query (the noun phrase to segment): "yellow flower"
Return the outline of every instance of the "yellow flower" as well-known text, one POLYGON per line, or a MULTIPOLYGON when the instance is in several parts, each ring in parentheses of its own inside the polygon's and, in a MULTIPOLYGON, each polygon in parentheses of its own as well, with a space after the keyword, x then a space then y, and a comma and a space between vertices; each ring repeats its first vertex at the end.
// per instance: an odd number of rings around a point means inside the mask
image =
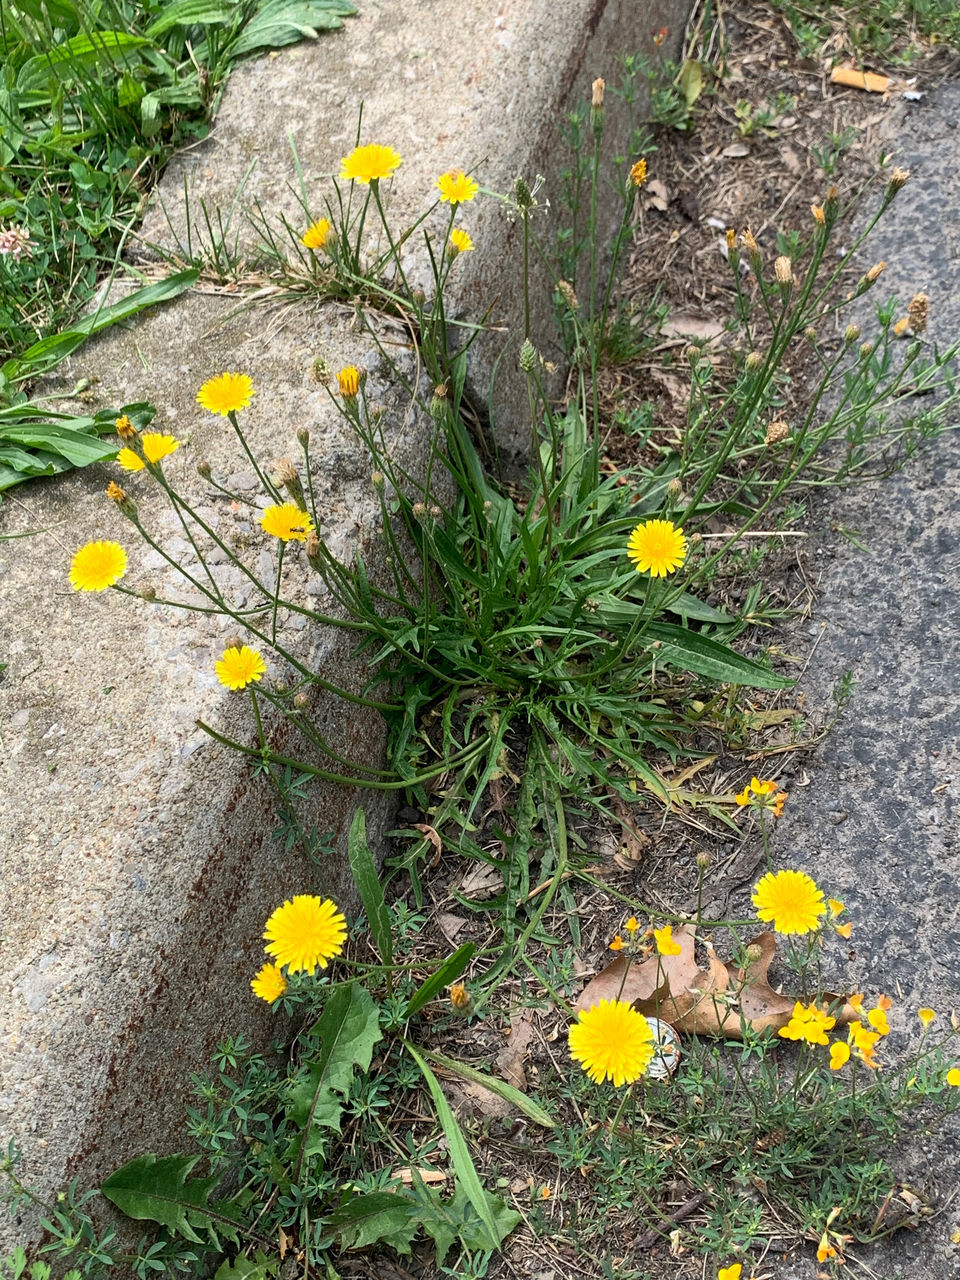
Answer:
POLYGON ((127 554, 121 545, 113 541, 94 541, 86 544, 77 550, 72 560, 69 579, 75 591, 102 591, 113 585, 123 577, 127 566, 127 554))
POLYGON ((672 926, 668 924, 662 928, 652 930, 658 954, 662 956, 673 956, 681 954, 682 947, 672 938, 672 926))
POLYGON ((390 177, 395 169, 402 163, 401 158, 393 148, 375 144, 357 147, 341 161, 342 170, 340 176, 341 180, 350 180, 366 184, 390 177))
POLYGON ((637 572, 649 572, 652 577, 664 577, 673 572, 683 564, 687 551, 687 544, 682 528, 676 528, 671 521, 653 519, 640 524, 633 530, 628 541, 627 554, 630 560, 635 561, 637 572))
POLYGON ((625 1001, 605 1000, 580 1013, 578 1022, 571 1026, 569 1033, 570 1055, 596 1084, 610 1078, 615 1087, 635 1082, 646 1070, 654 1053, 652 1030, 646 1018, 625 1001))
POLYGON ((332 223, 326 218, 321 218, 310 225, 301 238, 301 243, 310 250, 323 250, 329 252, 328 241, 337 239, 332 223))
POLYGON ((637 188, 641 187, 646 180, 647 174, 647 163, 645 158, 640 158, 632 167, 630 171, 630 179, 633 185, 637 188))
POLYGON ((449 250, 452 256, 456 256, 462 253, 468 252, 474 250, 474 244, 469 234, 461 229, 457 228, 451 232, 449 250))
POLYGON ((473 200, 479 189, 477 182, 459 170, 451 170, 439 177, 434 185, 440 192, 440 201, 456 204, 473 200))
POLYGON ((885 1010, 880 1007, 869 1010, 867 1016, 867 1020, 874 1029, 882 1036, 889 1034, 889 1027, 885 1010))
POLYGON ((177 450, 181 443, 172 436, 154 432, 146 432, 139 437, 145 458, 154 465, 177 450))
POLYGON ((837 1251, 829 1242, 826 1232, 824 1232, 817 1250, 817 1259, 820 1264, 829 1259, 837 1257, 837 1251))
POLYGON ((550 1199, 551 1195, 551 1188, 545 1185, 541 1187, 540 1192, 540 1199, 545 1200, 550 1199))
POLYGON ((133 439, 136 435, 136 430, 127 414, 123 414, 115 420, 115 429, 118 436, 122 439, 133 439))
POLYGON ((292 502, 287 502, 281 505, 275 504, 267 507, 263 513, 260 522, 265 532, 285 542, 292 541, 304 541, 315 530, 309 515, 292 502))
POLYGON ((305 972, 313 974, 318 966, 326 969, 328 961, 342 952, 347 931, 346 920, 330 899, 321 902, 319 897, 311 895, 297 895, 274 911, 266 923, 264 937, 267 941, 265 951, 290 973, 305 972))
POLYGON ((233 691, 241 690, 251 683, 260 680, 266 671, 266 665, 262 656, 258 651, 247 646, 232 646, 224 650, 222 658, 215 663, 216 674, 221 684, 233 691))
POLYGON ((874 1048, 881 1035, 875 1031, 868 1031, 858 1019, 848 1024, 848 1041, 857 1057, 870 1067, 876 1069, 878 1065, 874 1057, 874 1048))
POLYGON ((287 982, 279 967, 272 963, 266 963, 251 981, 251 987, 255 995, 269 1003, 273 1003, 278 998, 284 994, 287 989, 287 982))
POLYGON ((837 935, 845 939, 849 939, 852 934, 852 922, 847 922, 842 924, 834 924, 833 928, 837 935))
POLYGON ((470 995, 464 983, 453 983, 449 989, 449 996, 451 1004, 458 1011, 463 1011, 468 1009, 472 1003, 470 995))
POLYGON ((135 451, 127 446, 119 451, 116 458, 116 462, 125 470, 129 472, 134 472, 145 469, 145 462, 135 451))
POLYGON ((609 949, 616 951, 622 950, 623 946, 623 941, 621 935, 616 935, 609 944, 609 949))
POLYGON ((774 873, 768 871, 755 886, 752 899, 760 921, 772 922, 776 931, 782 934, 802 934, 816 930, 819 924, 819 917, 827 911, 822 892, 811 878, 803 872, 785 870, 774 873))
POLYGON ((639 923, 636 917, 631 916, 627 921, 625 925, 626 930, 631 933, 635 933, 639 927, 639 923))
POLYGON ((859 992, 854 992, 848 996, 847 1001, 856 1012, 860 1013, 864 999, 864 994, 859 992))
POLYGON ((836 1041, 831 1044, 830 1049, 830 1060, 829 1065, 831 1070, 838 1070, 844 1066, 849 1059, 850 1055, 850 1049, 847 1043, 840 1041, 836 1041))
POLYGON ((946 1083, 952 1087, 960 1087, 960 1068, 954 1067, 947 1072, 946 1079, 946 1083))
POLYGON ((936 1012, 931 1008, 927 1007, 923 1007, 917 1010, 917 1015, 921 1021, 925 1030, 936 1017, 936 1012))
POLYGON ((827 1032, 835 1026, 835 1019, 815 1004, 806 1005, 796 1002, 790 1020, 786 1026, 780 1029, 778 1034, 782 1037, 793 1040, 802 1040, 810 1044, 828 1045, 827 1032))
POLYGON ((831 915, 835 917, 843 913, 845 907, 843 902, 832 898, 828 898, 827 903, 829 907, 831 915))
POLYGON ((225 372, 204 383, 197 394, 197 400, 200 405, 216 415, 227 416, 247 407, 256 391, 248 375, 225 372))
POLYGON ((728 1266, 719 1269, 717 1275, 717 1280, 740 1280, 742 1272, 742 1263, 736 1262, 728 1266))
POLYGON ((355 366, 345 366, 337 375, 337 382, 340 393, 345 399, 354 398, 358 395, 360 378, 359 371, 355 366))

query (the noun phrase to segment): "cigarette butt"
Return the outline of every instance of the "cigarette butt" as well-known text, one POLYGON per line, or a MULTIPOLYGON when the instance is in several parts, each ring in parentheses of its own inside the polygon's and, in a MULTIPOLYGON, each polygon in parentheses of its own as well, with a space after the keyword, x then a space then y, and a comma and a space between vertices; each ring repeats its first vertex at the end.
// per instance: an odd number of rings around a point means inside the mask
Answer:
POLYGON ((876 93, 885 93, 889 85, 889 78, 881 75, 861 72, 848 67, 835 67, 831 73, 831 82, 837 84, 848 87, 856 88, 876 93))

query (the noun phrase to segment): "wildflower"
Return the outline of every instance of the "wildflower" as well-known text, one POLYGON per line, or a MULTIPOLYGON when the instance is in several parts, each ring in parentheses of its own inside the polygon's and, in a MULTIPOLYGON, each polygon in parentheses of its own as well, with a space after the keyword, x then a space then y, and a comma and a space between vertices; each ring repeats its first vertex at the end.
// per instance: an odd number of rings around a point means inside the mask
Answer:
POLYGON ((127 440, 136 438, 136 431, 129 417, 125 413, 115 420, 115 428, 117 435, 122 439, 127 440))
POLYGON ((336 241, 336 232, 331 222, 325 218, 321 218, 310 225, 301 238, 301 243, 310 250, 322 250, 329 253, 336 241))
POLYGON ((774 780, 761 780, 752 776, 750 783, 743 790, 734 797, 738 806, 742 807, 748 805, 758 808, 771 810, 775 818, 780 818, 785 801, 789 793, 782 791, 774 780))
POLYGON ((641 188, 647 179, 647 163, 646 159, 642 157, 631 167, 629 175, 631 182, 635 188, 641 188))
POLYGON ((227 416, 247 407, 256 391, 248 375, 225 372, 203 383, 197 395, 197 402, 212 413, 222 416, 227 416))
POLYGON ((111 481, 106 488, 106 494, 117 506, 126 517, 132 520, 137 521, 137 506, 128 496, 122 487, 111 481))
POLYGON ((36 244, 30 237, 27 227, 11 227, 4 229, 0 229, 0 255, 8 255, 18 262, 22 256, 31 257, 36 244))
POLYGON ((952 1087, 960 1087, 960 1068, 954 1067, 947 1072, 946 1079, 946 1083, 952 1087))
POLYGON ((127 446, 119 451, 115 460, 123 469, 131 473, 145 469, 145 462, 136 452, 127 446))
POLYGON ((844 913, 845 907, 843 902, 832 898, 828 898, 827 902, 831 915, 836 917, 844 913))
POLYGON ((452 259, 462 253, 468 252, 474 250, 474 244, 469 234, 461 229, 457 228, 451 231, 448 251, 452 259))
POLYGON ((927 326, 929 305, 929 298, 924 292, 917 292, 908 305, 908 318, 915 335, 924 332, 927 326))
POLYGON ((625 925, 626 930, 631 934, 636 932, 639 927, 639 923, 635 916, 631 916, 627 921, 625 925))
POLYGON ((305 541, 308 535, 315 530, 309 515, 292 502, 287 502, 281 505, 275 504, 267 507, 261 517, 260 523, 265 532, 285 542, 292 541, 305 541))
POLYGON ((287 982, 280 968, 275 964, 267 962, 251 981, 251 987, 255 995, 269 1003, 273 1003, 277 999, 284 994, 287 989, 287 982))
POLYGON ((662 956, 673 956, 681 954, 682 947, 672 938, 672 926, 668 924, 660 929, 654 929, 653 933, 658 954, 662 956))
POLYGON ((123 576, 127 567, 127 554, 121 545, 113 541, 92 541, 78 549, 73 558, 69 575, 70 582, 74 589, 80 591, 102 591, 118 582, 123 576))
POLYGON ((879 1006, 870 1010, 867 1014, 867 1020, 872 1027, 878 1032, 880 1036, 885 1036, 889 1034, 889 1027, 885 1009, 879 1006))
POLYGON ((893 332, 896 337, 903 337, 910 325, 910 321, 909 316, 902 318, 893 324, 893 332))
POLYGON ((753 234, 749 229, 745 229, 740 236, 741 246, 746 249, 751 255, 759 252, 759 246, 753 234))
POLYGON ((146 460, 152 464, 156 464, 177 450, 180 446, 180 442, 170 435, 152 432, 145 432, 140 437, 140 443, 146 460))
POLYGON ((846 1042, 840 1041, 834 1041, 830 1047, 830 1069, 835 1071, 840 1069, 846 1064, 850 1057, 850 1047, 846 1042))
POLYGON ((793 1040, 802 1040, 810 1044, 828 1045, 827 1032, 835 1026, 835 1019, 815 1004, 804 1005, 797 1001, 787 1025, 778 1031, 781 1037, 793 1040))
POLYGON ((755 886, 752 897, 759 920, 773 923, 775 930, 782 934, 803 934, 818 929, 819 918, 826 910, 822 892, 811 878, 803 872, 792 870, 766 873, 755 886))
POLYGON ((462 171, 455 169, 442 174, 436 181, 434 185, 440 192, 440 202, 448 202, 455 205, 473 200, 479 189, 478 183, 472 178, 466 175, 462 171))
POLYGON ((233 691, 241 690, 251 683, 260 680, 266 671, 266 665, 262 655, 256 650, 244 644, 226 647, 220 660, 216 661, 215 668, 218 679, 223 686, 233 691))
POLYGON ((342 397, 346 399, 354 399, 358 396, 360 377, 358 369, 351 365, 341 369, 337 375, 338 388, 342 397))
MULTIPOLYGON (((653 44, 658 47, 662 44, 668 33, 668 27, 664 26, 659 31, 653 38, 653 44)), ((721 1280, 738 1280, 739 1276, 739 1270, 736 1276, 725 1277, 721 1277, 721 1280)))
POLYGON ((868 1031, 859 1019, 848 1024, 848 1041, 857 1057, 872 1069, 876 1069, 878 1065, 874 1057, 874 1048, 880 1037, 880 1033, 875 1031, 868 1031))
POLYGON ((847 1002, 858 1014, 861 1010, 864 999, 864 994, 859 992, 854 992, 848 996, 847 1002))
POLYGON ((922 1007, 917 1010, 917 1015, 923 1026, 925 1031, 936 1017, 936 1013, 932 1008, 926 1007, 922 1007))
POLYGON ((838 936, 845 939, 849 939, 852 934, 852 922, 846 922, 844 923, 836 923, 833 925, 834 931, 838 936))
POLYGON ((550 1198, 552 1193, 550 1187, 545 1185, 541 1187, 539 1195, 542 1200, 546 1200, 550 1198))
POLYGON ((717 1280, 740 1280, 742 1272, 742 1263, 736 1262, 726 1267, 720 1268, 717 1275, 717 1280))
POLYGON ((319 897, 311 895, 297 895, 273 912, 266 924, 264 937, 267 941, 265 951, 290 973, 305 972, 313 974, 317 967, 326 968, 328 961, 342 952, 347 930, 346 919, 331 900, 321 901, 319 897))
POLYGON ((625 1001, 604 1000, 580 1013, 578 1021, 570 1027, 569 1046, 572 1057, 596 1084, 610 1078, 615 1087, 635 1082, 646 1070, 654 1053, 652 1030, 646 1018, 625 1001))
POLYGON ((472 999, 464 983, 453 983, 449 989, 449 996, 451 1004, 456 1011, 461 1013, 468 1011, 472 1005, 472 999))
POLYGON ((623 946, 623 942, 622 938, 618 933, 609 944, 609 949, 616 951, 622 950, 623 946))
POLYGON ((818 226, 825 226, 825 214, 823 205, 811 204, 810 209, 811 214, 818 226))
POLYGON ((820 1264, 829 1259, 838 1257, 837 1251, 829 1242, 828 1237, 826 1232, 824 1232, 817 1250, 817 1259, 820 1264))
POLYGON ((652 577, 664 577, 676 571, 684 562, 687 552, 687 542, 682 530, 669 521, 653 519, 640 524, 631 533, 627 546, 627 557, 636 563, 637 572, 649 572, 652 577))
POLYGON ((341 180, 349 180, 367 184, 392 176, 393 172, 402 162, 401 158, 393 148, 376 144, 369 144, 357 147, 341 160, 341 180))

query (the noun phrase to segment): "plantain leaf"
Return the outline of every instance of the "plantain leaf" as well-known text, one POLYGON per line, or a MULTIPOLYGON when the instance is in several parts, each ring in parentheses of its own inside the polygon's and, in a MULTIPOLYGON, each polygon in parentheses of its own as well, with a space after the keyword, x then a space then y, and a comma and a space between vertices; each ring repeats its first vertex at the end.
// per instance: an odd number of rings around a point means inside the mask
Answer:
POLYGON ((660 642, 658 661, 667 661, 680 669, 690 671, 720 683, 731 683, 755 688, 780 689, 792 687, 794 681, 778 675, 716 640, 675 624, 655 622, 647 628, 646 637, 660 642))
POLYGON ((419 1227, 420 1217, 416 1203, 406 1195, 385 1191, 362 1194, 351 1194, 343 1199, 325 1223, 340 1234, 343 1247, 351 1249, 359 1249, 378 1242, 384 1242, 403 1254, 409 1254, 411 1242, 419 1227))

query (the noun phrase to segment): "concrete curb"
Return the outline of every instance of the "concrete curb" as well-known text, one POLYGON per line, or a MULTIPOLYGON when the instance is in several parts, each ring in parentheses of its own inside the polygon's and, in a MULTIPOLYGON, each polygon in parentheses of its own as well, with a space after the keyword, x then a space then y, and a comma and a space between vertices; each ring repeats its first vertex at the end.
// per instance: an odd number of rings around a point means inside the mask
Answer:
MULTIPOLYGON (((3 855, 0 1134, 24 1147, 23 1179, 46 1195, 75 1175, 87 1186, 140 1150, 181 1147, 185 1076, 203 1068, 218 1040, 241 1029, 263 1043, 274 1021, 249 993, 249 978, 263 958, 259 938, 266 915, 287 895, 311 889, 350 901, 342 846, 359 793, 319 787, 309 821, 337 837, 337 855, 321 869, 285 854, 270 834, 276 824, 274 797, 236 760, 196 734, 197 716, 245 734, 244 709, 217 686, 211 666, 225 636, 213 621, 115 597, 72 596, 65 583, 71 553, 88 538, 117 537, 131 551, 130 585, 152 581, 162 596, 176 577, 149 557, 101 491, 116 468, 100 467, 24 487, 2 505, 3 532, 39 531, 36 537, 0 543, 7 673, 0 690, 6 795, 0 816, 3 855)), ((570 0, 494 6, 477 2, 368 0, 359 18, 339 33, 244 66, 230 82, 214 137, 172 165, 161 190, 174 227, 184 175, 209 208, 231 202, 255 152, 258 163, 244 190, 272 212, 300 216, 289 191, 288 126, 311 181, 332 170, 353 142, 356 104, 365 101, 364 139, 391 143, 405 158, 391 198, 398 212, 420 207, 438 172, 481 161, 483 186, 506 192, 517 174, 558 173, 563 159, 556 123, 599 75, 616 76, 618 55, 646 48, 664 23, 679 35, 687 0, 657 6, 625 0, 570 0)), ((100 405, 151 398, 159 409, 156 426, 191 441, 169 464, 220 530, 240 540, 257 537, 244 512, 205 497, 192 469, 200 455, 251 499, 257 496, 223 421, 202 414, 193 400, 201 382, 224 369, 250 371, 259 393, 244 417, 257 456, 296 455, 294 431, 307 424, 315 441, 316 474, 328 515, 323 532, 338 549, 373 546, 375 521, 366 460, 310 374, 317 355, 332 365, 363 362, 397 448, 415 471, 428 439, 390 384, 374 349, 361 345, 343 306, 236 312, 236 298, 217 291, 190 295, 130 328, 93 342, 59 371, 62 389, 91 378, 100 405)), ((498 322, 515 327, 518 308, 517 234, 494 201, 479 203, 470 230, 476 244, 451 303, 473 317, 498 296, 498 322)), ((380 719, 330 707, 331 737, 368 761, 383 755, 380 719)), ((523 447, 518 375, 509 359, 492 403, 507 448, 523 447)), ((145 475, 127 484, 144 518, 189 563, 189 551, 145 475)), ((302 632, 289 640, 358 686, 362 674, 346 664, 346 645, 302 632)), ((473 391, 482 405, 499 352, 516 337, 500 331, 478 344, 473 391)), ((0 1224, 0 1252, 37 1235, 35 1219, 0 1224)), ((540 290, 534 340, 549 355, 552 333, 547 293, 540 290)), ((373 841, 388 820, 388 805, 363 794, 373 841)), ((624 150, 626 122, 611 109, 607 145, 624 150)), ((163 243, 162 218, 152 214, 143 234, 163 243)))

